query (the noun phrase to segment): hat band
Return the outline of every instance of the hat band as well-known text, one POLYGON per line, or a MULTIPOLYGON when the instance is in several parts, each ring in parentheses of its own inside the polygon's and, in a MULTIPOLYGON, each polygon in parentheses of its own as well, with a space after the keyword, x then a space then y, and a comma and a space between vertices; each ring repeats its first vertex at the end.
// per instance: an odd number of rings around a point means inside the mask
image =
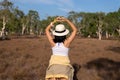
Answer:
POLYGON ((67 30, 62 30, 64 31, 54 31, 57 33, 62 33, 66 31, 67 30))

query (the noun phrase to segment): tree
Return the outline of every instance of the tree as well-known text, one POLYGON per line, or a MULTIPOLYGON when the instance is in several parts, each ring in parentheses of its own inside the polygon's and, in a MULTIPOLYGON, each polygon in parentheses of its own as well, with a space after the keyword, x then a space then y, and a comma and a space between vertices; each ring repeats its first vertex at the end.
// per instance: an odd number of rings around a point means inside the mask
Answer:
POLYGON ((120 25, 120 12, 119 11, 117 12, 111 12, 106 15, 105 19, 106 25, 107 23, 106 30, 107 30, 109 35, 111 35, 111 37, 115 37, 115 35, 119 35, 120 25))
POLYGON ((103 27, 105 15, 104 13, 100 12, 101 13, 97 13, 97 21, 98 33, 97 31, 98 35, 100 41, 102 39, 103 27))
POLYGON ((50 22, 54 20, 57 16, 48 16, 47 19, 44 19, 40 21, 41 25, 40 23, 40 34, 44 34, 45 29, 50 23, 50 22))
POLYGON ((29 25, 30 27, 30 34, 38 33, 38 26, 40 18, 38 12, 33 10, 29 10, 29 12, 27 16, 28 23, 31 25, 29 25), (34 32, 33 33, 33 31, 34 31, 34 32))
POLYGON ((68 14, 68 19, 69 19, 74 23, 78 30, 78 33, 76 33, 80 35, 81 36, 85 34, 82 34, 82 32, 85 27, 85 24, 86 20, 85 22, 87 15, 86 17, 86 13, 84 12, 78 12, 70 11, 68 14))
POLYGON ((79 14, 83 17, 82 18, 81 23, 82 29, 81 29, 83 36, 88 37, 95 37, 96 35, 96 29, 97 31, 96 27, 97 29, 96 24, 96 17, 95 13, 85 13, 83 12, 79 14))
MULTIPOLYGON (((17 8, 15 8, 13 12, 13 16, 14 15, 12 20, 13 20, 12 24, 13 23, 15 24, 13 25, 15 29, 15 32, 19 34, 21 34, 23 21, 22 20, 25 16, 24 12, 20 10, 17 8)), ((25 23, 25 22, 24 21, 24 23, 25 23)))
POLYGON ((13 3, 8 1, 9 0, 2 0, 4 1, 0 2, 0 18, 2 18, 2 24, 3 22, 2 30, 0 36, 3 37, 5 33, 6 23, 8 22, 11 15, 12 7, 13 7, 13 3))

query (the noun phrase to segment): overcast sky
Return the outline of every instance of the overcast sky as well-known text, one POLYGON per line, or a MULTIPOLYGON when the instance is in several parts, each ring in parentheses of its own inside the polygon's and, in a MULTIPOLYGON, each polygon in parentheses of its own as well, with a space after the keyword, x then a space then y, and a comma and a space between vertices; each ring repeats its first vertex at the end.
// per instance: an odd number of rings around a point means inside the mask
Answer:
POLYGON ((38 11, 41 19, 43 19, 47 17, 48 16, 57 16, 55 15, 62 16, 66 16, 69 11, 84 12, 110 12, 117 11, 120 7, 120 0, 11 0, 14 4, 14 5, 19 7, 20 10, 25 11, 23 12, 27 14, 29 10, 34 10, 38 11))

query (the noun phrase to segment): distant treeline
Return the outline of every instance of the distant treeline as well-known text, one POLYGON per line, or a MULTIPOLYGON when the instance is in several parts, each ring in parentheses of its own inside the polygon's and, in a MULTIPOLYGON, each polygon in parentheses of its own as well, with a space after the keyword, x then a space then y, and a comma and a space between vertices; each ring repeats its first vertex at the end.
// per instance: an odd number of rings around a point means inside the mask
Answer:
MULTIPOLYGON (((40 35, 44 34, 44 31, 47 25, 52 21, 53 21, 56 16, 60 16, 58 15, 52 16, 48 16, 46 19, 40 20, 40 15, 38 14, 42 14, 34 10, 29 10, 27 14, 26 14, 21 10, 18 7, 14 6, 14 3, 9 1, 10 0, 3 0, 1 1, 0 2, 0 37, 4 36, 5 35, 17 34, 22 35, 40 35)), ((118 11, 106 13, 104 12, 97 12, 93 13, 89 12, 79 12, 71 11, 67 14, 67 18, 73 22, 76 26, 78 29, 78 33, 77 33, 80 37, 84 37, 97 38, 100 40, 103 38, 109 39, 110 38, 118 38, 116 39, 120 38, 120 9, 119 7, 118 11)), ((66 26, 70 26, 68 25, 64 23, 66 26)))

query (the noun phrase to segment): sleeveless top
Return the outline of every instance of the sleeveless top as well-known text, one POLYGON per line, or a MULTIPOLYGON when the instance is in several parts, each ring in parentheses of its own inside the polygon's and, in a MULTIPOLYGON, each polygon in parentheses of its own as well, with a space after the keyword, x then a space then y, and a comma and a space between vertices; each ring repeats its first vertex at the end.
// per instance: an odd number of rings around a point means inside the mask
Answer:
POLYGON ((68 54, 69 48, 65 47, 63 43, 56 43, 54 47, 52 47, 52 51, 53 55, 68 56, 68 54))

